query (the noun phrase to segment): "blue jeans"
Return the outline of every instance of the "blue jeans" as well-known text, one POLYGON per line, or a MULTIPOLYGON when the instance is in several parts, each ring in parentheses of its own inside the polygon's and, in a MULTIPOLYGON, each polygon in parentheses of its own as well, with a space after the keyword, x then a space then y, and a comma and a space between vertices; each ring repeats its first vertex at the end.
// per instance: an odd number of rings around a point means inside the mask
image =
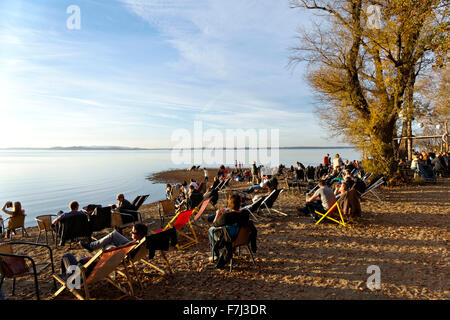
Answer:
POLYGON ((252 186, 248 189, 242 192, 247 193, 252 193, 254 190, 259 189, 262 187, 258 184, 256 184, 252 186))
POLYGON ((117 247, 122 246, 130 242, 130 240, 125 237, 117 231, 113 231, 104 237, 96 241, 90 243, 91 250, 95 250, 100 248, 107 249, 111 247, 117 247))
POLYGON ((210 256, 213 257, 214 257, 214 250, 213 250, 215 242, 218 240, 217 233, 216 235, 215 230, 220 229, 215 227, 210 227, 208 230, 209 241, 210 249, 210 256))

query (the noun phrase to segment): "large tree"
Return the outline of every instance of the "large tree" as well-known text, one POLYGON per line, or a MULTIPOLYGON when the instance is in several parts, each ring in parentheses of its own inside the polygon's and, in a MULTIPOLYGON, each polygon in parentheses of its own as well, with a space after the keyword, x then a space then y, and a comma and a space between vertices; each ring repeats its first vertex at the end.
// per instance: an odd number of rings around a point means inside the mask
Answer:
POLYGON ((415 106, 413 99, 415 82, 423 67, 438 62, 444 65, 448 35, 447 9, 444 1, 432 0, 381 0, 377 1, 359 0, 291 0, 291 7, 312 10, 322 15, 312 31, 300 33, 298 46, 294 48, 291 63, 308 62, 307 78, 321 103, 318 109, 318 114, 332 134, 340 136, 363 152, 363 158, 371 158, 372 170, 389 176, 396 170, 395 155, 399 146, 393 140, 401 130, 402 124, 399 118, 401 112, 404 120, 403 126, 411 121, 415 106), (439 60, 432 53, 440 51, 439 60))

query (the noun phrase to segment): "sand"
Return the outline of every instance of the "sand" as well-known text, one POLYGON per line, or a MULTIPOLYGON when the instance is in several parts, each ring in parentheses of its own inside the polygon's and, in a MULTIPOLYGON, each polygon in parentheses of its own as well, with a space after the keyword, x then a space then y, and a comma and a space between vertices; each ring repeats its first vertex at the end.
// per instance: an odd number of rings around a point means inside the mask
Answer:
MULTIPOLYGON (((181 251, 171 248, 167 255, 174 270, 174 275, 163 275, 141 263, 137 266, 144 280, 144 291, 135 286, 138 299, 184 299, 188 300, 207 299, 267 299, 272 300, 331 299, 449 299, 450 280, 450 262, 448 253, 450 201, 450 178, 440 179, 438 183, 422 186, 384 187, 378 191, 384 202, 369 200, 362 201, 363 217, 350 225, 350 229, 334 224, 312 224, 310 218, 296 216, 295 207, 305 205, 304 192, 296 190, 284 191, 280 196, 275 207, 289 216, 268 218, 257 225, 258 233, 258 249, 255 255, 256 265, 252 264, 246 249, 241 250, 241 256, 235 258, 232 272, 227 268, 218 271, 208 260, 208 239, 205 229, 198 228, 199 244, 181 251), (368 266, 378 266, 381 273, 381 289, 372 291, 367 288, 368 266)), ((11 299, 34 299, 33 278, 27 277, 17 280, 16 296, 11 297, 12 280, 5 280, 2 291, 11 299)), ((99 299, 112 299, 120 297, 122 293, 104 281, 93 286, 91 295, 99 299)), ((56 271, 60 271, 59 262, 64 252, 70 252, 77 256, 89 254, 75 244, 71 250, 67 244, 63 248, 52 245, 56 271)), ((54 291, 50 271, 45 271, 39 277, 41 299, 49 299, 54 291)), ((157 204, 143 205, 141 210, 147 221, 155 221, 151 229, 159 228, 157 204)), ((185 170, 170 174, 170 179, 164 179, 163 174, 158 176, 161 182, 178 182, 180 178, 188 180, 191 176, 185 170)), ((45 261, 46 257, 43 250, 28 251, 40 261, 45 261)), ((158 252, 152 262, 164 269, 165 265, 158 252)), ((27 230, 33 236, 23 240, 34 241, 37 233, 34 227, 27 230)), ((249 186, 245 183, 233 182, 232 188, 242 189, 249 186)), ((60 295, 57 299, 74 299, 68 292, 60 295)), ((224 207, 224 196, 220 196, 219 207, 224 207)), ((107 233, 107 229, 101 234, 95 234, 97 238, 107 233)), ((207 213, 214 212, 211 206, 207 213)))

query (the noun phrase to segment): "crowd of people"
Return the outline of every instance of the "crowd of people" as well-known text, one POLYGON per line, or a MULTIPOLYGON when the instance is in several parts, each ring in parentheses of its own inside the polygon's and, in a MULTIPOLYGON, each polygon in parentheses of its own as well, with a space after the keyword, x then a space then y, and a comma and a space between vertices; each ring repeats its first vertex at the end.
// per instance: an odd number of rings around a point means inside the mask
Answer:
MULTIPOLYGON (((211 198, 211 203, 215 209, 219 198, 219 186, 232 181, 245 182, 251 185, 246 189, 229 195, 226 208, 217 209, 214 214, 202 218, 209 226, 208 232, 211 262, 218 256, 216 268, 222 268, 231 259, 233 252, 231 245, 242 227, 250 227, 252 251, 256 253, 256 239, 257 231, 251 218, 251 205, 278 188, 278 179, 290 177, 293 181, 301 181, 311 189, 306 193, 306 206, 296 208, 298 216, 310 216, 315 223, 337 202, 346 221, 361 217, 360 195, 364 193, 367 184, 363 181, 364 171, 359 160, 345 161, 337 153, 332 159, 328 153, 317 167, 305 166, 300 162, 287 168, 282 164, 275 170, 268 170, 254 162, 247 170, 242 164, 237 162, 232 170, 222 165, 210 182, 208 169, 195 166, 189 170, 203 170, 203 181, 192 179, 171 185, 166 184, 166 198, 172 200, 179 212, 197 207, 206 199, 211 198), (256 192, 260 194, 252 198, 246 197, 256 192)), ((114 231, 96 241, 79 242, 80 246, 90 252, 99 249, 106 249, 112 246, 120 246, 138 241, 147 235, 149 229, 145 224, 137 223, 131 229, 131 240, 120 232, 114 231)), ((428 153, 423 150, 414 154, 410 167, 418 175, 429 170, 442 175, 449 174, 449 157, 447 153, 428 153)), ((55 229, 59 222, 68 216, 79 215, 89 215, 95 210, 96 206, 80 209, 78 201, 70 201, 68 213, 60 211, 52 223, 55 229)), ((122 194, 116 195, 117 203, 110 205, 111 209, 123 212, 138 209, 122 194)), ((24 215, 21 203, 7 201, 1 210, 9 216, 24 215)), ((63 258, 71 264, 76 264, 86 260, 86 257, 76 259, 71 253, 66 253, 63 258)), ((7 226, 4 238, 9 238, 15 230, 7 226)), ((407 166, 406 162, 400 161, 399 166, 407 166)), ((335 216, 337 211, 329 215, 335 216)), ((0 216, 0 226, 3 221, 0 216)), ((66 268, 61 263, 61 269, 66 268)))
MULTIPOLYGON (((414 152, 411 160, 410 169, 414 171, 414 177, 420 176, 426 179, 432 179, 438 176, 447 176, 450 172, 449 160, 450 160, 449 154, 446 152, 440 152, 436 153, 432 152, 426 152, 425 150, 421 150, 421 152, 414 152)), ((407 167, 407 163, 401 159, 398 166, 403 167, 407 167)))

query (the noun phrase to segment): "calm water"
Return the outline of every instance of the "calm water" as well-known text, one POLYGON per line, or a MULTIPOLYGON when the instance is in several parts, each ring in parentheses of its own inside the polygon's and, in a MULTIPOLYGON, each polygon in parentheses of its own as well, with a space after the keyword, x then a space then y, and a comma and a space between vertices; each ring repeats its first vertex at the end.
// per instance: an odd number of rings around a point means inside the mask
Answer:
MULTIPOLYGON (((167 150, 125 151, 70 151, 36 150, 0 150, 0 203, 1 207, 7 201, 20 201, 27 214, 26 226, 36 225, 34 218, 39 215, 46 214, 56 214, 59 210, 68 211, 68 203, 73 200, 77 200, 82 207, 91 203, 108 205, 116 202, 115 197, 116 193, 124 193, 126 198, 131 201, 138 195, 145 194, 151 194, 146 203, 156 201, 164 198, 164 185, 153 183, 145 178, 155 172, 170 169, 191 167, 189 165, 177 164, 172 159, 172 152, 167 150)), ((322 161, 324 154, 328 153, 333 157, 335 153, 339 153, 344 160, 360 159, 360 154, 353 149, 282 149, 279 154, 280 162, 288 166, 298 161, 306 165, 316 165, 322 161)), ((218 167, 221 163, 211 164, 207 163, 206 167, 218 167)), ((6 214, 1 213, 4 220, 6 214)), ((229 165, 234 165, 232 161, 229 165)))

